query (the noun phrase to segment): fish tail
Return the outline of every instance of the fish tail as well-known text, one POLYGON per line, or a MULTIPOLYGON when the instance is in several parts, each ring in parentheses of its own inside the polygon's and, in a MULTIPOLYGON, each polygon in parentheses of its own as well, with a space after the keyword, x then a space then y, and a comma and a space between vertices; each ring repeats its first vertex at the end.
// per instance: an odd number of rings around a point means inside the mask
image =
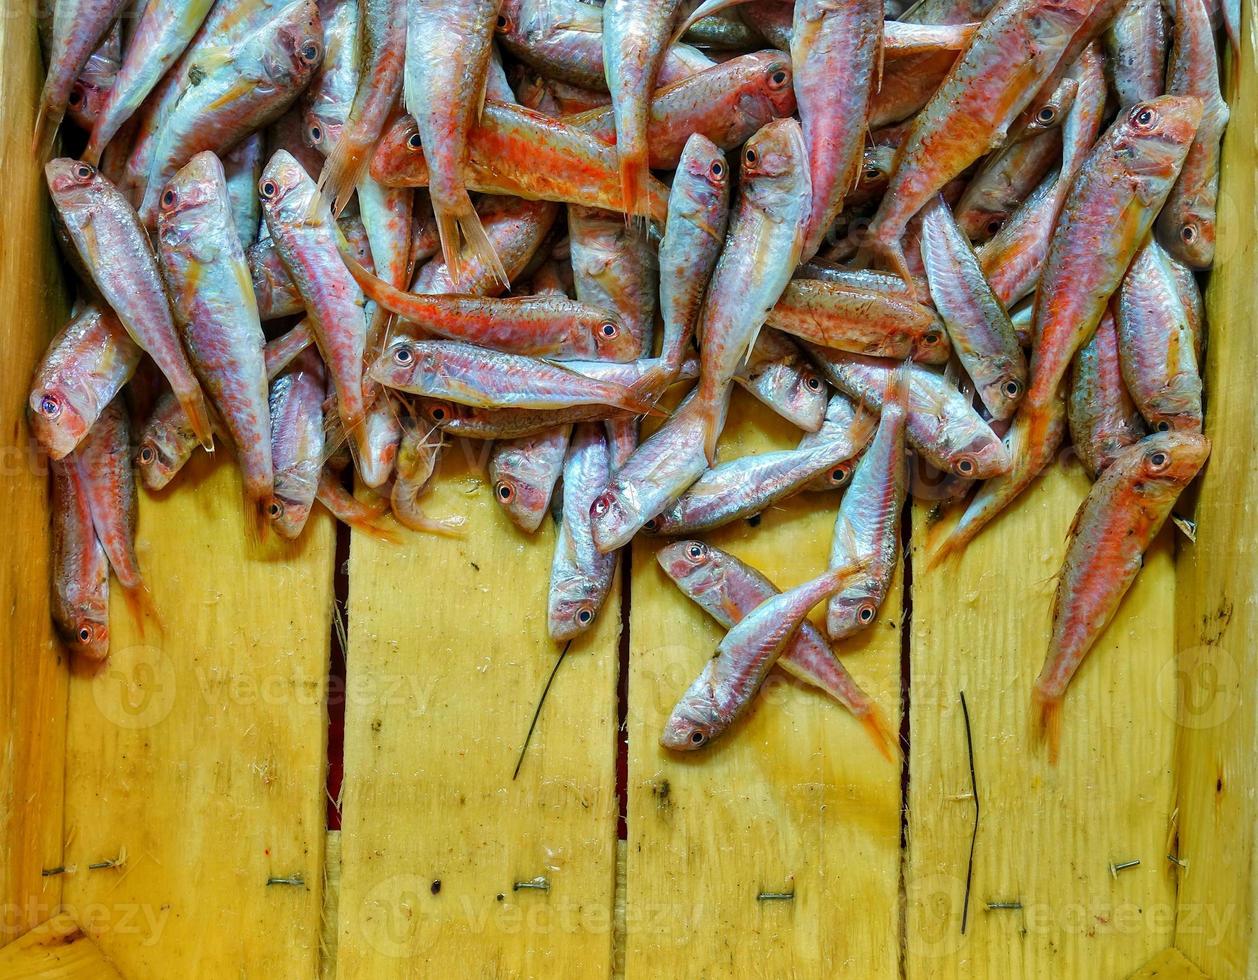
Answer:
POLYGON ((485 231, 480 218, 472 205, 470 198, 464 190, 463 197, 456 209, 441 208, 434 201, 434 213, 444 258, 453 281, 462 285, 466 268, 462 249, 466 248, 468 257, 473 262, 487 267, 506 288, 510 286, 509 278, 494 245, 485 231))
POLYGON ((877 704, 871 701, 865 709, 855 716, 873 741, 879 751, 887 761, 895 763, 900 760, 898 732, 893 729, 882 710, 877 704))
POLYGON ((179 395, 179 401, 188 417, 191 427, 202 447, 208 452, 214 452, 214 430, 204 398, 203 393, 199 387, 194 390, 179 395))
POLYGON ((416 509, 412 509, 405 519, 395 516, 403 525, 412 530, 425 533, 432 533, 440 536, 461 538, 467 534, 467 519, 463 516, 453 516, 442 518, 432 518, 423 514, 416 509))
POLYGON ((703 433, 703 443, 706 460, 709 466, 715 465, 720 431, 717 400, 709 391, 705 391, 702 382, 699 391, 696 395, 697 408, 703 433))
POLYGON ((343 133, 325 162, 318 181, 318 189, 323 199, 330 203, 333 215, 339 215, 344 209, 368 166, 370 145, 363 145, 347 133, 343 133))
POLYGON ((142 583, 136 586, 123 589, 123 595, 130 614, 138 629, 141 637, 144 638, 146 621, 151 620, 157 625, 159 633, 163 632, 164 628, 151 594, 146 585, 142 583))
POLYGON ((1032 700, 1034 734, 1037 741, 1046 743, 1050 763, 1056 765, 1059 755, 1061 735, 1061 714, 1064 699, 1062 695, 1049 694, 1037 686, 1033 689, 1032 700))
POLYGON ((645 223, 650 213, 649 165, 645 147, 631 152, 618 146, 618 157, 623 209, 626 215, 645 223))
POLYGON ((396 533, 389 528, 378 524, 376 520, 365 515, 352 515, 341 512, 333 514, 337 519, 352 529, 378 540, 390 544, 400 544, 400 539, 396 533))
POLYGON ((32 151, 40 162, 50 158, 53 144, 60 126, 65 110, 63 105, 59 109, 46 94, 39 103, 32 140, 32 151))

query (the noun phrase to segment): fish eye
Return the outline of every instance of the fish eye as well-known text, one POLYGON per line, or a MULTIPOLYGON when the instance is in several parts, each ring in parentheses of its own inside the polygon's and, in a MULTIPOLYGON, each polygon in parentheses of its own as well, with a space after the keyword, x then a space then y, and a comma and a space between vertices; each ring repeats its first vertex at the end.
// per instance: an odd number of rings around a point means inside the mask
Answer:
POLYGON ((500 33, 509 33, 512 29, 512 20, 505 14, 499 14, 495 23, 495 29, 500 33))
POLYGON ((957 463, 957 469, 960 474, 964 476, 969 476, 974 472, 975 468, 973 460, 968 457, 961 457, 957 463))
POLYGON ((1001 219, 997 218, 992 218, 987 224, 986 229, 989 234, 993 235, 999 232, 1003 223, 1001 219))
POLYGON ((1192 223, 1188 223, 1181 228, 1180 237, 1185 244, 1191 244, 1198 238, 1198 230, 1196 225, 1192 223))
POLYGON ((710 175, 715 179, 720 180, 724 178, 725 174, 725 166, 723 162, 718 160, 712 162, 709 171, 710 175))
POLYGON ((56 398, 50 395, 45 395, 40 399, 39 406, 39 410, 41 414, 49 418, 55 418, 60 412, 60 405, 56 398))
POLYGON ((302 59, 310 65, 318 61, 322 52, 321 43, 313 39, 307 39, 301 48, 299 53, 302 59))
POLYGON ((746 164, 754 166, 758 161, 758 154, 754 147, 747 147, 744 153, 744 159, 746 164))
POLYGON ((141 448, 139 455, 140 462, 143 464, 149 464, 153 462, 155 458, 155 452, 151 447, 147 445, 141 448))
POLYGON ((82 93, 79 87, 77 86, 71 90, 67 100, 70 106, 74 106, 78 104, 82 101, 82 93))
POLYGON ((74 173, 77 178, 85 181, 90 179, 95 172, 94 168, 86 164, 80 163, 75 167, 74 173))
POLYGON ((693 745, 701 745, 705 740, 705 736, 703 732, 696 730, 691 733, 690 740, 693 745))
POLYGON ((1002 386, 1002 390, 1006 397, 1011 398, 1017 398, 1021 393, 1022 387, 1019 381, 1015 379, 1008 379, 1002 386))
POLYGON ((261 181, 259 185, 259 194, 265 200, 271 200, 278 194, 278 186, 274 180, 267 178, 261 181))
POLYGON ((268 514, 273 519, 278 519, 282 513, 282 508, 278 501, 273 500, 268 507, 268 514))
POLYGON ((805 381, 806 386, 812 391, 819 391, 822 386, 821 380, 816 375, 809 375, 805 381))
POLYGON ((317 123, 311 125, 309 131, 309 136, 312 143, 315 144, 321 142, 323 134, 321 127, 317 123))
POLYGON ((1158 116, 1154 109, 1146 105, 1140 105, 1133 108, 1129 117, 1131 121, 1137 128, 1145 130, 1152 129, 1157 122, 1158 116))
POLYGON ((1155 425, 1155 430, 1159 432, 1165 432, 1170 431, 1171 427, 1170 422, 1166 420, 1161 420, 1155 425))
POLYGON ((394 352, 393 357, 394 362, 403 366, 408 365, 413 362, 414 356, 411 350, 407 345, 403 344, 398 346, 394 352))
POLYGON ((435 406, 430 409, 430 415, 433 420, 437 422, 445 421, 447 415, 445 408, 440 406, 435 406))
POLYGON ((863 173, 866 180, 872 181, 880 178, 882 171, 875 165, 871 164, 865 166, 863 173))
POLYGON ((1053 106, 1045 105, 1040 109, 1036 115, 1036 120, 1043 125, 1048 125, 1054 122, 1057 115, 1057 111, 1053 106))
POLYGON ((696 563, 703 559, 707 553, 707 547, 700 542, 692 542, 686 550, 687 557, 696 563))
POLYGON ((777 89, 784 88, 790 79, 789 71, 783 68, 777 68, 769 77, 770 86, 777 89))
POLYGON ((658 519, 653 517, 644 523, 643 529, 649 533, 655 533, 659 528, 659 523, 658 519))
POLYGON ((515 496, 515 491, 513 487, 504 481, 498 481, 495 485, 495 492, 499 500, 505 503, 511 501, 515 496))
POLYGON ((607 513, 610 508, 610 497, 607 493, 596 498, 591 507, 591 514, 596 517, 600 517, 607 513))
POLYGON ((873 620, 876 614, 875 608, 871 604, 865 603, 859 609, 857 615, 858 620, 863 624, 868 624, 873 620))
POLYGON ((1169 453, 1159 450, 1151 453, 1147 457, 1150 469, 1154 472, 1159 472, 1165 469, 1169 466, 1171 459, 1169 453))
POLYGON ((579 624, 584 625, 588 625, 594 617, 593 611, 586 607, 582 607, 577 613, 576 618, 579 624))
POLYGON ((162 193, 161 203, 163 207, 168 208, 172 207, 175 203, 177 199, 177 195, 172 189, 168 188, 162 193))
POLYGON ((840 484, 846 481, 850 474, 850 470, 846 467, 841 466, 835 468, 830 475, 831 481, 836 484, 840 484))
POLYGON ((619 332, 617 324, 611 321, 604 321, 600 327, 600 332, 603 337, 609 339, 616 337, 619 332))
POLYGON ((91 631, 86 627, 81 627, 78 632, 78 637, 80 641, 85 643, 91 640, 91 631))
POLYGON ((938 331, 933 330, 923 335, 923 342, 928 345, 931 346, 938 344, 941 338, 941 336, 938 331))
POLYGON ((407 144, 408 148, 418 151, 422 148, 422 143, 420 134, 417 132, 410 135, 407 140, 407 144))

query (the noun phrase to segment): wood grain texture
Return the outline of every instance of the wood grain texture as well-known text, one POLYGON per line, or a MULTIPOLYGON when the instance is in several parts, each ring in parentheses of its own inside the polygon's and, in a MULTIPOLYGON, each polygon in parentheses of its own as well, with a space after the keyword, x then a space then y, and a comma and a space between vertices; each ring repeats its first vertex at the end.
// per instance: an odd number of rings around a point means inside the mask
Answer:
POLYGON ((1194 965, 1178 949, 1171 947, 1154 956, 1150 961, 1130 975, 1126 980, 1209 980, 1209 978, 1194 965))
POLYGON ((320 934, 319 980, 330 980, 335 977, 338 929, 340 884, 342 870, 341 861, 341 833, 336 830, 329 830, 326 835, 324 868, 323 905, 320 934))
MULTIPOLYGON (((1064 706, 1061 758, 1055 767, 1031 737, 1031 689, 1047 650, 1056 573, 1065 554, 1067 529, 1089 483, 1074 461, 1054 466, 954 562, 926 572, 924 558, 914 563, 912 622, 906 961, 907 978, 1002 977, 1125 976, 1171 942, 1176 894, 1165 855, 1174 799, 1173 569, 1169 527, 1147 554, 1144 570, 1071 684, 1064 706), (981 809, 967 935, 960 931, 973 812, 960 691, 969 703, 981 809), (1142 863, 1113 877, 1108 863, 1134 859, 1142 863), (1022 910, 986 910, 987 902, 1021 902, 1022 910)), ((926 504, 914 507, 914 555, 920 554, 928 516, 926 504)))
POLYGON ((25 423, 25 404, 34 368, 66 313, 56 254, 52 244, 43 172, 29 148, 34 122, 34 101, 43 78, 34 23, 25 4, 4 0, 0 8, 0 164, 5 181, 4 205, 0 214, 0 293, 6 306, 4 355, 0 360, 0 502, 8 528, 0 570, 0 755, 0 946, 48 918, 60 902, 61 879, 41 876, 41 871, 62 864, 62 812, 67 688, 64 652, 53 635, 49 610, 49 545, 46 462, 37 453, 25 423))
MULTIPOLYGON (((1253 82, 1257 58, 1253 4, 1245 3, 1240 72, 1246 83, 1231 100, 1231 118, 1224 143, 1216 260, 1206 294, 1210 328, 1205 366, 1207 409, 1206 432, 1214 445, 1195 500, 1196 546, 1182 548, 1178 566, 1177 617, 1179 700, 1179 854, 1189 865, 1181 876, 1175 945, 1216 980, 1258 977, 1258 870, 1255 866, 1258 813, 1255 705, 1258 701, 1258 547, 1253 510, 1258 496, 1258 428, 1254 404, 1254 365, 1258 363, 1258 341, 1253 328, 1258 259, 1254 230, 1258 223, 1258 200, 1253 175, 1258 153, 1258 91, 1253 82)), ((1225 91, 1234 91, 1235 70, 1225 74, 1225 91)))
POLYGON ((104 957, 100 949, 82 930, 70 915, 61 912, 0 950, 0 974, 8 980, 122 980, 120 974, 104 957))
POLYGON ((66 907, 129 979, 250 975, 307 979, 317 972, 324 839, 325 709, 332 597, 333 527, 326 514, 313 516, 300 542, 289 546, 273 535, 262 545, 247 544, 240 484, 234 464, 199 453, 161 499, 142 492, 136 550, 165 627, 140 636, 117 589, 111 606, 112 658, 98 673, 72 675, 66 770, 66 863, 74 868, 63 885, 66 907), (90 870, 87 865, 124 855, 121 867, 90 870), (303 885, 267 885, 268 878, 297 876, 303 885))
MULTIPOLYGON (((724 635, 720 627, 676 588, 653 559, 661 540, 642 537, 634 544, 629 695, 628 855, 626 909, 626 976, 674 976, 681 962, 688 977, 760 976, 893 978, 897 975, 900 767, 882 758, 860 725, 842 707, 774 670, 752 710, 710 748, 691 754, 670 753, 657 742, 667 715, 724 635), (794 890, 794 901, 756 901, 760 891, 783 892, 794 890)), ((745 559, 785 589, 820 573, 826 566, 838 496, 808 494, 765 512, 757 528, 743 522, 706 534, 704 539, 745 559)), ((897 581, 875 626, 837 650, 857 680, 898 724, 901 592, 897 581)), ((801 434, 738 391, 721 445, 722 458, 795 445, 801 434)))
POLYGON ((591 632, 575 641, 557 675, 517 780, 511 777, 537 699, 559 651, 546 634, 546 593, 555 532, 549 519, 534 537, 521 532, 501 513, 480 473, 484 444, 456 443, 445 450, 425 506, 432 516, 467 515, 469 534, 459 540, 404 532, 400 546, 354 534, 351 549, 338 976, 343 978, 483 975, 504 977, 603 976, 610 974, 616 812, 615 775, 617 645, 620 632, 618 584, 591 632), (549 891, 513 888, 514 883, 541 877, 549 881, 549 891))

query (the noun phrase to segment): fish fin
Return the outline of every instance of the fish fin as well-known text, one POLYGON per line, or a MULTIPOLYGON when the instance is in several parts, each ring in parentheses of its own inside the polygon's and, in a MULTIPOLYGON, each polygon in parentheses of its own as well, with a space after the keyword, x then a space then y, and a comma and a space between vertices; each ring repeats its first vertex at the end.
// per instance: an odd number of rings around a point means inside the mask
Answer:
POLYGON ((363 146, 344 133, 326 159, 318 180, 318 189, 324 200, 328 201, 334 215, 339 215, 344 209, 367 168, 369 161, 371 146, 363 146))
POLYGON ((204 398, 202 390, 198 387, 195 391, 189 392, 179 398, 180 403, 189 419, 189 423, 202 447, 208 452, 214 452, 214 428, 204 398))
POLYGON ((856 718, 868 734, 876 747, 886 760, 896 764, 901 758, 898 733, 890 724, 882 710, 875 702, 870 701, 863 711, 853 713, 856 718))
POLYGON ((32 151, 40 163, 50 158, 53 145, 65 112, 64 105, 59 109, 51 104, 45 96, 40 102, 36 118, 32 141, 32 151))
POLYGON ((465 271, 463 261, 462 248, 466 247, 470 255, 490 269, 505 288, 510 286, 509 278, 494 245, 486 233, 479 217, 465 191, 464 198, 456 210, 450 210, 434 205, 434 213, 444 258, 452 280, 462 287, 465 271))
POLYGON ((337 513, 328 508, 332 512, 335 519, 354 530, 367 535, 377 540, 393 545, 400 544, 401 540, 397 534, 389 528, 376 523, 376 519, 370 519, 365 516, 360 517, 341 513, 337 513))
POLYGON ((641 224, 644 229, 649 220, 650 210, 650 195, 648 158, 645 145, 640 153, 625 153, 623 147, 617 144, 617 153, 622 195, 622 207, 625 214, 641 224))
POLYGON ((146 620, 151 619, 156 623, 159 634, 165 631, 151 593, 146 585, 141 584, 135 587, 123 590, 123 595, 130 614, 137 627, 141 637, 144 637, 146 620))
POLYGON ((1059 756, 1061 735, 1063 696, 1047 694, 1036 687, 1032 695, 1032 720, 1035 740, 1046 744, 1050 763, 1056 766, 1059 756))
POLYGON ((684 35, 699 21, 707 17, 742 3, 745 0, 706 0, 691 11, 689 15, 681 22, 670 38, 667 47, 671 47, 679 42, 684 35))
POLYGON ((430 533, 448 537, 464 537, 467 532, 467 519, 463 516, 453 516, 442 518, 431 518, 419 512, 418 508, 414 508, 414 513, 402 518, 396 510, 393 511, 394 518, 403 526, 411 530, 424 533, 430 533))

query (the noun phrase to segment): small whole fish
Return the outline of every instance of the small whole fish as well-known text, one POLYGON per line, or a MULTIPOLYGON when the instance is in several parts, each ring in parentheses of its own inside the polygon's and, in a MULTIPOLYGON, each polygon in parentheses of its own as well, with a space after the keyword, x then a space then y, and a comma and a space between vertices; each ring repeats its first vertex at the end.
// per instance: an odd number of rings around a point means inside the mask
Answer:
POLYGON ((295 360, 288 370, 272 383, 269 396, 274 480, 274 493, 267 506, 267 515, 279 535, 290 540, 299 536, 307 521, 318 491, 325 447, 322 405, 324 400, 325 379, 323 365, 315 351, 307 349, 295 360))
POLYGON ((1119 289, 1116 311, 1118 353, 1124 382, 1138 410, 1153 430, 1201 431, 1203 423, 1202 386, 1190 309, 1186 305, 1171 264, 1175 261, 1151 238, 1135 255, 1119 289))
POLYGON ((496 441, 490 454, 487 469, 494 497, 517 526, 529 533, 536 532, 549 509, 554 488, 563 471, 573 427, 565 424, 556 426, 536 435, 496 441))
POLYGON ((81 442, 102 412, 134 374, 143 352, 131 339, 112 311, 88 304, 65 324, 53 340, 36 370, 28 401, 28 416, 38 444, 54 461, 65 457, 81 442))
POLYGON ((603 425, 584 421, 574 427, 563 468, 563 510, 555 544, 548 595, 548 628, 551 638, 559 642, 570 640, 592 626, 610 590, 617 562, 616 553, 603 553, 596 547, 592 531, 591 505, 598 494, 606 487, 611 474, 610 452, 603 425))
POLYGON ((105 661, 109 651, 109 564, 104 550, 96 536, 87 493, 81 484, 77 469, 72 461, 64 460, 51 463, 52 479, 51 601, 53 622, 62 641, 71 652, 93 661, 105 661))
POLYGON ((154 360, 179 398, 195 432, 206 449, 212 448, 211 425, 200 385, 181 346, 153 248, 133 209, 119 191, 96 169, 79 161, 61 157, 48 163, 45 170, 49 187, 62 227, 99 292, 118 317, 132 339, 154 360))
POLYGON ((991 155, 970 181, 954 208, 955 222, 972 242, 982 242, 997 234, 1004 224, 1058 163, 1063 145, 1061 127, 1054 128, 1007 144, 1004 149, 991 155))
POLYGON ((747 359, 739 368, 733 381, 781 417, 807 433, 814 433, 821 427, 825 413, 828 394, 826 383, 810 362, 791 339, 771 328, 762 329, 747 359))
POLYGON ((208 150, 192 158, 169 182, 159 198, 158 246, 173 309, 188 356, 230 434, 248 500, 258 504, 269 498, 273 489, 267 377, 263 351, 265 343, 247 263, 235 228, 222 163, 208 150))
POLYGON ((860 570, 859 563, 831 569, 814 579, 767 599, 737 622, 724 637, 698 677, 683 695, 668 718, 660 741, 664 747, 677 751, 692 751, 703 747, 722 734, 748 709, 768 673, 799 629, 811 609, 844 587, 849 577, 860 570))
POLYGON ((670 192, 667 219, 658 254, 659 270, 659 302, 663 328, 661 352, 665 379, 672 380, 682 364, 691 341, 709 281, 724 242, 729 210, 729 167, 720 149, 707 137, 695 132, 686 142, 670 192))
POLYGON ((1074 518, 1055 596, 1052 633, 1045 663, 1034 685, 1033 703, 1040 732, 1047 739, 1051 761, 1056 761, 1060 739, 1061 709, 1067 687, 1082 661, 1113 616, 1143 564, 1143 555, 1161 528, 1183 488, 1196 477, 1210 453, 1210 443, 1202 434, 1189 432, 1155 433, 1125 450, 1097 480, 1074 518))
POLYGON ((1113 317, 1107 309, 1091 340, 1081 348, 1074 361, 1067 405, 1069 428, 1074 448, 1090 477, 1095 480, 1123 450, 1144 438, 1147 432, 1140 414, 1132 400, 1121 374, 1118 333, 1113 317))
MULTIPOLYGON (((727 629, 779 592, 772 582, 755 569, 732 555, 699 541, 679 541, 662 547, 656 554, 657 563, 681 590, 727 629)), ((846 708, 858 719, 882 754, 890 760, 897 755, 897 735, 891 728, 878 705, 859 686, 840 662, 819 630, 806 619, 780 654, 777 665, 793 676, 820 689, 846 708)))
POLYGON ((639 223, 626 223, 622 214, 570 205, 568 211, 569 251, 577 300, 594 307, 615 312, 632 343, 631 356, 651 356, 659 286, 658 258, 645 230, 639 223))
MULTIPOLYGON (((305 304, 300 290, 289 273, 277 247, 277 241, 268 233, 248 247, 245 254, 249 265, 253 288, 261 319, 267 321, 305 312, 305 304)), ((365 229, 358 217, 342 217, 337 224, 341 234, 349 245, 349 252, 355 260, 365 268, 374 271, 374 263, 365 229)))
POLYGON ((958 227, 946 203, 938 195, 921 213, 920 229, 921 249, 931 298, 948 332, 953 350, 975 385, 979 396, 992 418, 1003 421, 1011 417, 1026 389, 1028 377, 1027 364, 1008 313, 984 277, 979 261, 963 231, 958 227))
POLYGON ((693 410, 704 420, 704 449, 709 461, 714 460, 726 390, 763 325, 765 312, 773 307, 788 284, 801 255, 803 222, 812 198, 803 133, 795 119, 780 119, 768 124, 749 140, 743 150, 740 192, 729 227, 728 240, 715 266, 697 331, 702 340, 700 355, 701 372, 693 410))

